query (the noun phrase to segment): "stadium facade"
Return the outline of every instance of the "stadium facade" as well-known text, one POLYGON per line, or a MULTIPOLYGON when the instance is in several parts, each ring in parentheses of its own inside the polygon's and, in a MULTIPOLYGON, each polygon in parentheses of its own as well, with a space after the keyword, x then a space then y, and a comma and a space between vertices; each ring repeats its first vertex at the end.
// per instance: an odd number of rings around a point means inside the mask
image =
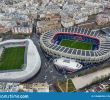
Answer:
POLYGON ((104 35, 103 35, 98 32, 92 31, 87 29, 76 27, 71 27, 69 28, 63 28, 50 31, 47 32, 42 35, 40 39, 40 43, 42 47, 47 53, 48 54, 57 57, 64 57, 74 59, 81 62, 92 63, 96 63, 101 62, 108 59, 110 56, 110 40, 107 40, 104 35), (69 40, 82 43, 90 44, 91 45, 86 45, 85 44, 82 46, 83 48, 81 49, 81 43, 80 45, 78 44, 77 43, 72 47, 70 43, 66 45, 61 45, 62 40, 69 40), (79 45, 79 48, 77 48, 78 46, 79 45), (87 47, 90 46, 89 48, 87 47), (85 48, 84 47, 85 45, 85 48))
POLYGON ((23 68, 19 70, 14 70, 0 71, 0 81, 13 82, 22 82, 26 81, 34 76, 39 70, 41 65, 41 61, 40 56, 38 52, 36 47, 32 41, 33 40, 27 39, 11 39, 13 40, 8 40, 0 42, 0 51, 1 51, 0 53, 2 54, 4 48, 17 47, 25 47, 24 61, 23 68))

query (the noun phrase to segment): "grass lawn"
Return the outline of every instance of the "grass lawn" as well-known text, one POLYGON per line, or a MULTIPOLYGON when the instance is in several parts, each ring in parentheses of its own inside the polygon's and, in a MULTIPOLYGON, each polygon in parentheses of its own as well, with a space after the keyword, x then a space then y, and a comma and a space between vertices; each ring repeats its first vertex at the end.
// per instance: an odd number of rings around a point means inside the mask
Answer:
POLYGON ((68 80, 61 81, 57 81, 57 86, 59 91, 60 89, 60 92, 75 92, 76 90, 76 89, 71 79, 66 79, 68 80), (58 84, 59 84, 59 85, 58 86, 58 84))
POLYGON ((72 92, 77 90, 76 89, 71 79, 69 79, 68 82, 68 92, 72 92))
POLYGON ((21 69, 23 64, 24 64, 24 56, 25 48, 23 47, 15 47, 11 48, 7 48, 4 50, 2 56, 1 54, 0 63, 0 70, 10 70, 21 69))
POLYGON ((68 81, 58 81, 60 87, 65 93, 66 91, 66 82, 68 81))
POLYGON ((78 41, 70 40, 65 39, 61 41, 60 44, 61 46, 65 46, 66 47, 79 49, 86 50, 91 50, 92 46, 92 44, 90 43, 86 43, 78 41))

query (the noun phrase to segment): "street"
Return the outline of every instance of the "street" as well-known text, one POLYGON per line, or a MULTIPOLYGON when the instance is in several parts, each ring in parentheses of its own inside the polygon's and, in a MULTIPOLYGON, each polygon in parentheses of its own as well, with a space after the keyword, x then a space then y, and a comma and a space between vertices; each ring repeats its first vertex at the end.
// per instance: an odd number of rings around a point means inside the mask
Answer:
POLYGON ((27 83, 41 82, 39 83, 44 82, 46 82, 50 84, 51 87, 56 81, 56 80, 60 80, 58 79, 62 80, 66 78, 67 78, 67 76, 60 74, 55 68, 53 64, 53 61, 51 57, 49 60, 48 60, 45 55, 45 54, 42 50, 40 46, 39 39, 37 35, 36 33, 35 35, 34 31, 31 37, 31 38, 36 46, 40 55, 42 64, 41 63, 41 68, 39 72, 40 73, 38 73, 31 79, 26 82, 27 83))

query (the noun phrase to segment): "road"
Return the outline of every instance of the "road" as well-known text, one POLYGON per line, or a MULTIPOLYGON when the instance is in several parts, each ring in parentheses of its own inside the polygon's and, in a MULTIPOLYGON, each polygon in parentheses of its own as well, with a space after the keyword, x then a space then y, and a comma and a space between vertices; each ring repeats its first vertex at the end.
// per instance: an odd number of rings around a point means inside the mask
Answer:
POLYGON ((41 82, 45 82, 49 83, 50 87, 53 88, 53 83, 54 85, 55 81, 60 79, 61 80, 65 79, 66 77, 67 79, 67 76, 60 74, 55 68, 53 64, 53 61, 51 57, 49 60, 48 60, 46 56, 45 55, 45 54, 42 50, 40 46, 40 42, 39 37, 36 33, 35 26, 33 26, 33 32, 31 37, 30 37, 33 41, 37 48, 40 55, 42 64, 41 63, 41 68, 38 74, 36 75, 31 79, 26 82, 27 83, 41 82))

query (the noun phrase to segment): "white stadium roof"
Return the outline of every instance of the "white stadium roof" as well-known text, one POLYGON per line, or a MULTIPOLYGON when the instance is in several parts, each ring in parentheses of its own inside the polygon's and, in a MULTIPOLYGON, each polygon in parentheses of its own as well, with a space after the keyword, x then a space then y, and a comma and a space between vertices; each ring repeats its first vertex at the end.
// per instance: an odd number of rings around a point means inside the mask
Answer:
POLYGON ((19 43, 17 44, 21 43, 21 44, 25 42, 27 46, 27 42, 28 44, 27 49, 26 58, 25 58, 27 61, 25 68, 23 70, 15 71, 4 72, 6 71, 2 72, 0 72, 0 80, 2 81, 6 81, 19 82, 23 82, 29 79, 35 75, 39 70, 41 65, 41 61, 40 56, 36 47, 32 41, 33 40, 27 39, 24 39, 20 40, 9 40, 1 42, 0 45, 3 45, 8 43, 9 46, 10 44, 13 45, 13 43, 19 43))

